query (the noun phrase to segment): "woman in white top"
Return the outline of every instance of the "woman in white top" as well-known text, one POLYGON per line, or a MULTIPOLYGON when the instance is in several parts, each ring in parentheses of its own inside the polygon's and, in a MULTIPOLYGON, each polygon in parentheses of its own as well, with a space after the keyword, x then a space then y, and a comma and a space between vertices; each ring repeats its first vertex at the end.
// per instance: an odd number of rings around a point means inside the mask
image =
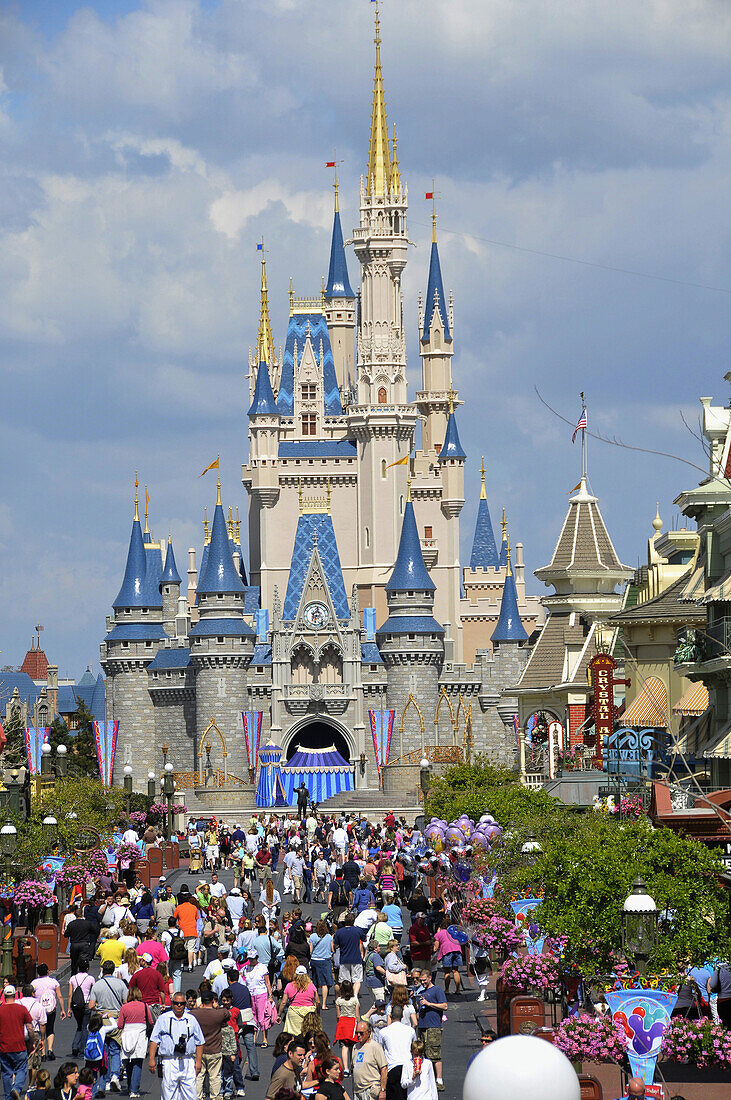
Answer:
POLYGON ((265 920, 267 931, 269 930, 271 922, 276 918, 277 912, 281 904, 281 895, 274 887, 272 879, 270 877, 263 885, 261 890, 259 899, 262 909, 262 914, 265 920))

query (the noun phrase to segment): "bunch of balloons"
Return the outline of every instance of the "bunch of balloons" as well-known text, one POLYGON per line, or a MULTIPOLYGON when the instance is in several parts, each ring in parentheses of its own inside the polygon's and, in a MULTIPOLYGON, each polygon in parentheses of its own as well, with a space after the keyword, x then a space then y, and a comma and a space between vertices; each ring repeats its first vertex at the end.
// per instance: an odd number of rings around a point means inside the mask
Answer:
POLYGON ((433 817, 424 830, 424 839, 430 847, 417 853, 422 858, 418 868, 426 874, 434 873, 441 867, 452 872, 457 880, 464 883, 469 880, 471 872, 470 863, 476 848, 487 852, 501 839, 503 829, 487 811, 476 824, 465 814, 450 823, 433 817), (453 866, 449 856, 449 851, 456 860, 453 866))

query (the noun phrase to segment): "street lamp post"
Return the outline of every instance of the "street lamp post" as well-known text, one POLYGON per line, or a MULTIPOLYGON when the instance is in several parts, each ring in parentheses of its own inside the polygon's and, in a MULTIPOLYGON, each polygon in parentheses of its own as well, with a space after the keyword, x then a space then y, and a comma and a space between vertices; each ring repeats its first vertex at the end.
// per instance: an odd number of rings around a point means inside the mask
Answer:
POLYGON ((130 764, 125 765, 123 770, 124 780, 123 779, 127 808, 127 814, 129 817, 130 809, 130 803, 132 792, 132 777, 133 769, 130 764))
POLYGON ((167 804, 167 839, 172 838, 172 803, 175 785, 173 777, 173 766, 171 762, 166 762, 164 768, 163 787, 163 791, 167 804))
MULTIPOLYGON (((2 973, 3 977, 12 978, 12 904, 10 899, 6 899, 7 903, 3 911, 2 973)), ((0 848, 3 860, 5 878, 9 881, 12 873, 12 858, 16 851, 18 840, 16 827, 9 821, 0 830, 0 848)))
POLYGON ((521 854, 523 861, 527 864, 531 865, 535 863, 543 851, 542 846, 534 834, 529 832, 521 848, 521 854))
POLYGON ((41 746, 41 773, 42 777, 48 777, 51 773, 51 761, 50 757, 52 752, 52 746, 46 742, 41 746))
POLYGON ((59 744, 56 749, 57 762, 56 764, 57 774, 60 778, 64 778, 67 773, 67 746, 63 744, 59 744))
POLYGON ((428 793, 430 782, 431 765, 427 757, 425 755, 420 762, 420 787, 425 799, 428 793))
POLYGON ((156 792, 156 777, 155 772, 151 770, 148 773, 148 785, 147 792, 150 799, 154 800, 156 792))
POLYGON ((622 909, 622 945, 625 955, 631 956, 638 971, 642 975, 646 974, 647 964, 657 943, 658 913, 655 901, 647 891, 644 881, 639 877, 634 880, 631 893, 624 901, 622 909))

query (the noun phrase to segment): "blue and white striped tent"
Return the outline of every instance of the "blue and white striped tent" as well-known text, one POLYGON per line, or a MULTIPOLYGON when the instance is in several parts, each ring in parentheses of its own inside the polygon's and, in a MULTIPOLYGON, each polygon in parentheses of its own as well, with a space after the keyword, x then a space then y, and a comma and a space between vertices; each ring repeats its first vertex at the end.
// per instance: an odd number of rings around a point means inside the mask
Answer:
POLYGON ((297 788, 304 782, 309 792, 310 799, 314 802, 321 802, 343 791, 353 790, 353 768, 337 751, 333 745, 322 749, 314 749, 298 750, 282 770, 282 778, 287 800, 290 805, 297 805, 297 788))
POLYGON ((282 772, 280 766, 282 751, 281 747, 269 742, 259 750, 259 777, 256 796, 256 807, 284 806, 288 803, 282 781, 282 772))

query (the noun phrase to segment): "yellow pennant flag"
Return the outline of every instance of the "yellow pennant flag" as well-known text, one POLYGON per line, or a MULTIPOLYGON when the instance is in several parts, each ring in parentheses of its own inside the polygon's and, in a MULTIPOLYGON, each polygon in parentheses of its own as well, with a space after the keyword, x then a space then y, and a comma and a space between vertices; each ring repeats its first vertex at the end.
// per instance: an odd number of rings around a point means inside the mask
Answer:
POLYGON ((212 469, 219 469, 219 456, 214 461, 205 468, 199 476, 202 477, 206 473, 212 469))
POLYGON ((410 456, 408 454, 391 464, 387 465, 386 469, 396 466, 406 465, 408 461, 410 456))
POLYGON ((573 489, 567 492, 567 495, 570 495, 581 487, 581 482, 577 483, 573 488, 573 489))

